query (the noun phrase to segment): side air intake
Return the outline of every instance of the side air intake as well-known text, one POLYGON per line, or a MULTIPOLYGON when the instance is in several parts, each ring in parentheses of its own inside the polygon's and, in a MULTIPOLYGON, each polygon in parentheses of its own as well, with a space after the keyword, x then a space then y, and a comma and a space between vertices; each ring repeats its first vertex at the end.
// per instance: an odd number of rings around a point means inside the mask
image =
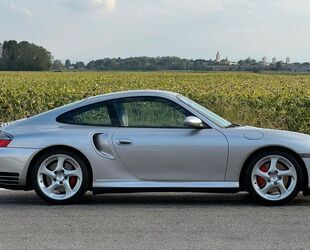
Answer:
POLYGON ((0 185, 18 185, 19 183, 19 175, 18 173, 6 172, 0 172, 0 185))

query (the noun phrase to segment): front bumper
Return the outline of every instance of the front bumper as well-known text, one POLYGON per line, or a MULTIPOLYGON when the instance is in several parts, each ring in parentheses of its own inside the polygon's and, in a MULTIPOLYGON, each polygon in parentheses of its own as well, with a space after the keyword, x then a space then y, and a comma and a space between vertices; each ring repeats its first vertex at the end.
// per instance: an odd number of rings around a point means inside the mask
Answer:
POLYGON ((31 160, 38 150, 39 149, 17 148, 12 148, 8 147, 6 148, 0 148, 0 187, 10 188, 15 189, 18 187, 22 187, 26 185, 27 173, 28 168, 31 160))

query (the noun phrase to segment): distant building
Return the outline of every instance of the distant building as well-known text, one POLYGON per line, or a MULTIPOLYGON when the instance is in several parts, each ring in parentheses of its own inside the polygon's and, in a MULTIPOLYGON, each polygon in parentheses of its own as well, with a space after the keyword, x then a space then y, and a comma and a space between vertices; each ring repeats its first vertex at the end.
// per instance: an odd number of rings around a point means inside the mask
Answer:
POLYGON ((290 57, 287 57, 286 60, 286 64, 290 64, 290 57))
POLYGON ((272 59, 272 64, 276 64, 277 62, 277 60, 274 56, 272 59))
POLYGON ((217 52, 216 57, 216 62, 220 62, 220 54, 221 53, 217 52))
POLYGON ((229 65, 229 61, 227 56, 226 58, 221 60, 220 63, 225 65, 229 65))
POLYGON ((262 59, 261 63, 264 65, 267 65, 267 58, 264 56, 262 59))

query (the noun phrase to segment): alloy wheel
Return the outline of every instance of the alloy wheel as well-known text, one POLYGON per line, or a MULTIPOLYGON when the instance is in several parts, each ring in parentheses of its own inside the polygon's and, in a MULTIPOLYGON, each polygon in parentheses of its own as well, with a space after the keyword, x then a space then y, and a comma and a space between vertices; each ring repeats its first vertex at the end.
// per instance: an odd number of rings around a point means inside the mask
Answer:
POLYGON ((297 173, 295 168, 291 161, 284 157, 279 155, 270 155, 264 157, 256 163, 252 171, 251 177, 252 185, 257 194, 264 199, 272 201, 279 201, 284 199, 290 195, 294 190, 297 184, 297 173))
POLYGON ((42 162, 37 172, 37 179, 38 185, 42 192, 51 199, 56 200, 66 200, 70 198, 76 194, 79 190, 82 184, 83 179, 83 175, 81 167, 79 163, 75 159, 68 155, 62 154, 57 154, 49 157, 42 162))

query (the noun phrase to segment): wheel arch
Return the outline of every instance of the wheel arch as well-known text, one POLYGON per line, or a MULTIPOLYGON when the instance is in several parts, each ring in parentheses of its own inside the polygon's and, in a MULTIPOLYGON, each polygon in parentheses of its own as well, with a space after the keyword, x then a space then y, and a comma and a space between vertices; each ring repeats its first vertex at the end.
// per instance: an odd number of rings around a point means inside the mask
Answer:
POLYGON ((27 189, 32 189, 33 187, 32 181, 31 180, 31 176, 34 165, 34 164, 39 158, 40 157, 47 152, 51 151, 52 150, 61 150, 61 149, 70 151, 75 153, 79 155, 85 163, 87 168, 89 172, 90 178, 89 185, 89 189, 92 189, 93 175, 92 168, 90 163, 86 156, 80 151, 75 148, 69 146, 63 145, 54 145, 43 149, 36 153, 34 157, 31 159, 27 172, 26 181, 26 185, 27 189))
POLYGON ((247 168, 251 160, 258 154, 268 151, 281 151, 289 154, 293 156, 299 164, 302 170, 302 189, 307 191, 309 182, 308 178, 308 174, 306 166, 304 162, 300 156, 293 150, 289 148, 282 146, 265 146, 267 147, 260 148, 251 153, 244 162, 240 172, 239 181, 241 190, 247 190, 247 188, 245 182, 245 177, 247 168))

